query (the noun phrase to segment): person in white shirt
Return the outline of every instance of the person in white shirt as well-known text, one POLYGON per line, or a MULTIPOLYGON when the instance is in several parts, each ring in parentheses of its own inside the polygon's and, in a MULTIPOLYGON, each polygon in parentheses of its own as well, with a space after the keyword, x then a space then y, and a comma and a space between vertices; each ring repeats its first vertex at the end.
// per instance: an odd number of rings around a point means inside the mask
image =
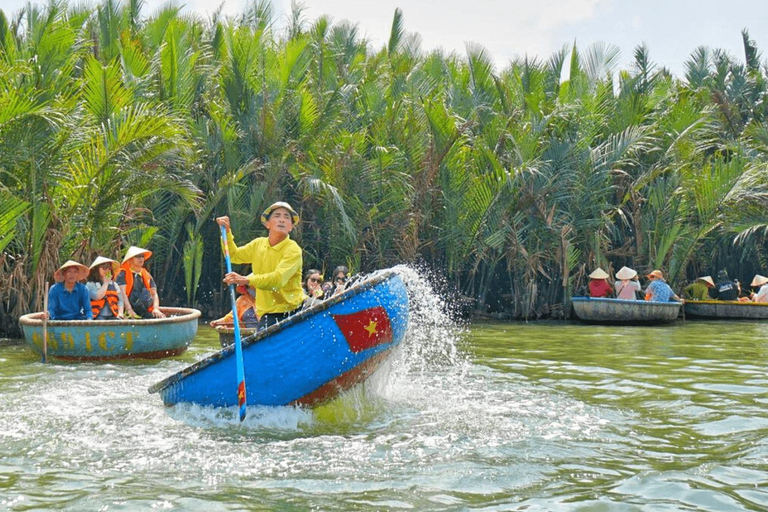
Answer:
POLYGON ((637 279, 637 272, 634 270, 624 266, 616 274, 616 283, 615 281, 616 298, 626 300, 636 300, 636 291, 642 291, 642 287, 637 279))

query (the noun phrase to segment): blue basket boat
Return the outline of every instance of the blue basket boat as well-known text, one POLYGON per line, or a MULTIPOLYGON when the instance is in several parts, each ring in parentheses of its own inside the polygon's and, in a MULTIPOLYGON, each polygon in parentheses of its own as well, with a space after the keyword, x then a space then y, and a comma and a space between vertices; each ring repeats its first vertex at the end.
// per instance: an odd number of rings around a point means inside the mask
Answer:
MULTIPOLYGON (((409 309, 407 292, 401 277, 391 269, 377 273, 337 295, 242 340, 247 405, 272 406, 295 405, 313 406, 331 399, 369 377, 386 359, 403 339, 408 325, 409 309)), ((165 404, 192 403, 206 406, 225 407, 237 405, 235 347, 228 347, 149 387, 149 393, 158 392, 165 404)))
MULTIPOLYGON (((195 309, 162 307, 161 310, 168 316, 159 319, 123 320, 48 320, 47 325, 47 356, 61 360, 80 361, 105 361, 119 359, 157 359, 178 355, 186 351, 196 335, 200 311, 195 309)), ((36 353, 43 354, 43 325, 42 312, 26 314, 20 318, 19 322, 22 327, 27 345, 36 353)))
POLYGON ((572 297, 572 303, 576 316, 582 321, 592 323, 617 324, 660 324, 675 321, 678 317, 682 303, 673 301, 664 302, 602 298, 578 297, 572 297))

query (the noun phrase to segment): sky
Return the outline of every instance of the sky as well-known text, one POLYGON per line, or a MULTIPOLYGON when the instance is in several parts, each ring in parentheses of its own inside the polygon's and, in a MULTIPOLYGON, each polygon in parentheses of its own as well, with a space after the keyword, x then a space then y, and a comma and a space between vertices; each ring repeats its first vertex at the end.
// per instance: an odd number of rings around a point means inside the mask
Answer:
MULTIPOLYGON (((685 62, 697 47, 722 48, 743 62, 744 55, 741 30, 746 28, 766 61, 768 46, 768 0, 582 0, 302 0, 304 17, 310 22, 326 14, 336 23, 346 20, 358 25, 358 32, 377 48, 387 43, 395 10, 398 6, 403 12, 406 32, 419 34, 423 52, 439 48, 465 56, 467 43, 481 44, 493 58, 498 72, 513 59, 526 56, 546 60, 554 52, 575 42, 580 50, 596 42, 616 45, 621 51, 621 69, 631 68, 635 47, 645 43, 655 65, 666 67, 679 77, 685 76, 685 62)), ((176 2, 188 11, 194 11, 205 17, 223 2, 219 0, 188 0, 176 2)), ((223 14, 237 15, 245 9, 248 0, 224 0, 223 14)), ((0 8, 7 14, 15 13, 26 4, 26 0, 0 0, 0 8)), ((290 0, 272 0, 275 10, 286 20, 291 4, 290 0)), ((163 0, 145 0, 144 16, 150 15, 167 2, 163 0)))

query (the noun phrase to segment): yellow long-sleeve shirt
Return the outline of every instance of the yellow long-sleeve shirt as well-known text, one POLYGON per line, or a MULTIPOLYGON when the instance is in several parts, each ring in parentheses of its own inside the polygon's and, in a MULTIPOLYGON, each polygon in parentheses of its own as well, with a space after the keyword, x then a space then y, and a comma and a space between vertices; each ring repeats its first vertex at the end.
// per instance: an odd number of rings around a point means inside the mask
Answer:
POLYGON ((268 238, 264 237, 256 238, 241 248, 237 246, 232 236, 228 236, 228 247, 232 263, 251 263, 252 274, 249 279, 249 284, 256 289, 255 304, 256 312, 260 319, 263 314, 288 312, 300 307, 306 297, 301 284, 303 258, 301 249, 297 243, 288 237, 281 242, 274 246, 270 246, 268 238))

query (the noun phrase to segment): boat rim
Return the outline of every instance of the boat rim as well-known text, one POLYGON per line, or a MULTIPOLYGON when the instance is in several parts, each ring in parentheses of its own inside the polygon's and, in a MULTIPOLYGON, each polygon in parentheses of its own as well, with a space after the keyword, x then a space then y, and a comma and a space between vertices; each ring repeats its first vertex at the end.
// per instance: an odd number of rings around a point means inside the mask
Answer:
MULTIPOLYGON (((393 270, 384 270, 372 274, 365 279, 353 285, 338 295, 317 303, 310 307, 302 310, 298 313, 290 316, 284 320, 246 337, 241 339, 241 345, 243 349, 310 317, 322 312, 347 299, 370 289, 377 285, 399 275, 393 270)), ((235 352, 235 346, 232 344, 152 385, 148 389, 149 394, 159 392, 185 377, 194 373, 235 352)))
POLYGON ((648 306, 679 307, 685 303, 678 301, 670 301, 664 302, 640 300, 634 300, 610 298, 574 297, 570 299, 574 303, 601 302, 610 303, 628 304, 648 306))

